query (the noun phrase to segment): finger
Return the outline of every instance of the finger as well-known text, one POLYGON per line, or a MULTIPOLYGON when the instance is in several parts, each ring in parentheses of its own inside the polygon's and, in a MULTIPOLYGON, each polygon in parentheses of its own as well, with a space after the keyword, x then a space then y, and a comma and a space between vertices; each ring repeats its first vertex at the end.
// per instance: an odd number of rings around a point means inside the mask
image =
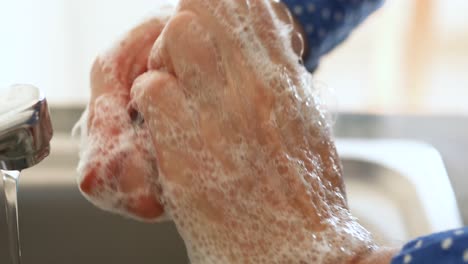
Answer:
MULTIPOLYGON (((169 72, 173 73, 180 83, 187 100, 193 103, 200 109, 199 114, 200 126, 203 135, 209 135, 213 142, 219 142, 219 137, 222 137, 220 130, 221 115, 226 113, 227 104, 223 104, 226 98, 235 98, 235 96, 225 96, 236 94, 238 91, 227 88, 228 77, 225 71, 223 58, 221 49, 218 49, 212 37, 212 31, 206 25, 202 25, 199 16, 190 11, 183 11, 172 19, 168 24, 161 36, 160 40, 153 50, 154 54, 154 58, 158 58, 164 61, 159 67, 162 71, 162 65, 169 65, 166 69, 171 69, 169 72)), ((153 66, 157 68, 156 62, 153 66)))
POLYGON ((217 79, 219 79, 220 63, 216 56, 218 52, 213 41, 210 31, 205 28, 200 22, 198 16, 192 12, 184 11, 176 15, 167 25, 162 34, 160 39, 153 49, 153 52, 150 59, 152 68, 160 71, 161 67, 165 67, 178 79, 184 84, 184 88, 189 89, 188 93, 202 93, 204 89, 214 86, 217 79))
POLYGON ((263 1, 257 0, 251 2, 250 9, 250 14, 252 22, 252 25, 263 46, 265 47, 270 58, 274 64, 281 65, 288 68, 290 70, 294 69, 294 65, 298 63, 299 58, 294 51, 292 44, 292 33, 293 25, 284 23, 285 15, 278 11, 278 4, 273 3, 270 1, 263 1))
POLYGON ((185 173, 186 169, 195 170, 198 166, 196 160, 196 154, 200 152, 202 146, 191 110, 180 85, 174 76, 163 72, 151 71, 139 77, 135 82, 132 92, 132 97, 138 111, 141 112, 150 130, 154 146, 156 150, 160 176, 165 179, 185 185, 190 184, 191 176, 185 173))
MULTIPOLYGON (((125 38, 117 45, 103 56, 98 57, 94 63, 91 72, 91 96, 89 104, 90 106, 88 117, 88 127, 92 121, 95 113, 94 104, 96 99, 100 96, 106 93, 117 93, 126 98, 127 103, 129 100, 129 92, 131 84, 138 75, 146 71, 147 59, 152 46, 164 27, 165 21, 160 19, 154 18, 138 26, 129 32, 125 38)), ((125 99, 123 103, 120 107, 125 107, 125 99)))
POLYGON ((108 210, 117 212, 127 216, 134 217, 146 221, 157 221, 164 213, 164 209, 159 200, 159 192, 152 181, 146 177, 155 177, 155 175, 148 175, 148 162, 145 156, 138 151, 132 150, 123 150, 118 154, 110 156, 102 153, 100 161, 95 160, 91 160, 84 170, 82 179, 79 186, 81 191, 94 203, 100 207, 108 210))
POLYGON ((157 177, 156 159, 149 144, 151 140, 147 129, 142 128, 134 129, 125 107, 121 106, 125 104, 126 99, 113 94, 107 94, 100 97, 95 104, 96 114, 91 123, 89 133, 83 146, 79 168, 79 176, 80 190, 94 203, 100 207, 109 210, 116 210, 120 213, 148 221, 156 220, 164 213, 158 197, 158 187, 154 182, 157 177))
POLYGON ((168 130, 173 128, 182 131, 192 127, 192 121, 191 114, 188 113, 188 106, 178 80, 169 73, 154 71, 150 71, 137 78, 132 88, 132 103, 140 113, 144 116, 145 122, 150 126, 156 123, 160 119, 167 119, 167 127, 162 130, 157 130, 159 135, 172 132, 168 130))
POLYGON ((132 83, 135 78, 146 70, 148 56, 151 48, 164 27, 166 21, 159 19, 151 19, 130 31, 116 46, 107 53, 102 56, 98 57, 93 66, 91 73, 91 84, 92 90, 91 103, 100 95, 107 92, 119 92, 124 94, 128 94, 132 83))

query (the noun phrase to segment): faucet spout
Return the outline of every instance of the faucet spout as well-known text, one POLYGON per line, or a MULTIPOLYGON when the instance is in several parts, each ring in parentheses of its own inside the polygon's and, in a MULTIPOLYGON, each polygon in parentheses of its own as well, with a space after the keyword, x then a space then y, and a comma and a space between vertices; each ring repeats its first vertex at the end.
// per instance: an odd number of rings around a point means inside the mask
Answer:
POLYGON ((16 85, 10 87, 8 91, 0 96, 0 169, 5 170, 22 170, 36 165, 49 155, 50 151, 50 140, 52 139, 53 131, 46 99, 37 87, 26 85, 16 85))

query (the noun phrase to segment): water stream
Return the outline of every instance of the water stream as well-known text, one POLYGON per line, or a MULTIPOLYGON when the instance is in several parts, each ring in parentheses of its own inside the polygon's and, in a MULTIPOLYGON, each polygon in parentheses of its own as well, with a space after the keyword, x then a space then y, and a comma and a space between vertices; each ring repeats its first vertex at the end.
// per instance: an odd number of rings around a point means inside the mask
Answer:
POLYGON ((21 264, 21 256, 20 239, 19 232, 18 213, 17 198, 18 184, 20 173, 20 171, 2 171, 3 177, 3 182, 5 202, 6 215, 6 219, 8 228, 8 232, 10 249, 10 253, 12 264, 21 264))

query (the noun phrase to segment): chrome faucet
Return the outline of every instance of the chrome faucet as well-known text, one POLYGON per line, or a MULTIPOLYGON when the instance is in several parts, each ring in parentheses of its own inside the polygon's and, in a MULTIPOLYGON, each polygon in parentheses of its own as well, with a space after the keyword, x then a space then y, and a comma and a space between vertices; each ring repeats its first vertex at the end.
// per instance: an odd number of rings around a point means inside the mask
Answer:
POLYGON ((47 102, 42 93, 35 87, 27 85, 17 85, 9 88, 8 91, 0 96, 0 171, 3 176, 3 193, 5 201, 6 217, 7 223, 9 230, 10 252, 12 264, 21 264, 21 252, 19 231, 17 197, 18 182, 21 171, 37 164, 50 154, 50 143, 53 133, 47 102))
POLYGON ((16 99, 17 103, 13 103, 10 110, 8 104, 0 106, 1 108, 6 109, 0 115, 0 169, 5 170, 22 170, 34 166, 48 156, 50 149, 50 143, 53 133, 47 102, 44 96, 37 88, 27 85, 16 85, 9 88, 5 100, 15 97, 20 99, 16 99))

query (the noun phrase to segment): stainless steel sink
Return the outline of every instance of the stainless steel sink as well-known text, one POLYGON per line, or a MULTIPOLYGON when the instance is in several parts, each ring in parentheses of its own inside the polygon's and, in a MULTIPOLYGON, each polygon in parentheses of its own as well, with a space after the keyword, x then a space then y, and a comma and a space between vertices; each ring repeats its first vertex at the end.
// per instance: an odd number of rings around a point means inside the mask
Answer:
MULTIPOLYGON (((448 228, 435 228, 431 226, 429 218, 424 209, 424 204, 422 200, 418 195, 418 190, 409 180, 397 171, 372 162, 360 160, 343 159, 344 174, 348 196, 349 205, 354 216, 358 218, 361 224, 367 228, 373 235, 377 242, 383 245, 389 245, 398 246, 412 238, 426 234, 460 226, 459 221, 448 220, 446 224, 448 228)), ((457 214, 455 211, 455 217, 458 218, 457 214)))
MULTIPOLYGON (((38 264, 62 263, 73 264, 100 264, 104 263, 123 264, 133 263, 146 264, 154 264, 158 259, 163 263, 188 263, 183 243, 172 223, 146 224, 137 222, 104 212, 94 207, 81 196, 75 183, 75 169, 77 162, 77 146, 68 136, 57 134, 51 143, 52 151, 50 157, 36 167, 24 171, 20 181, 19 200, 19 210, 23 259, 23 263, 38 264)), ((441 195, 450 196, 435 204, 437 211, 442 205, 448 209, 445 216, 434 214, 424 201, 426 193, 431 190, 421 191, 421 188, 429 188, 428 185, 419 185, 414 181, 415 177, 406 175, 396 166, 375 154, 376 161, 368 157, 372 151, 366 154, 366 143, 369 150, 373 149, 372 144, 358 141, 338 140, 338 148, 344 159, 345 180, 348 187, 348 196, 351 209, 360 219, 361 223, 375 233, 380 241, 397 243, 417 235, 436 231, 442 228, 458 227, 461 223, 454 197, 444 170, 440 171, 441 161, 424 159, 420 161, 430 166, 435 164, 435 173, 442 173, 438 182, 443 188, 441 195)), ((0 213, 0 263, 8 263, 5 217, 0 213)))
POLYGON ((430 233, 461 227, 462 221, 454 193, 441 156, 432 146, 422 142, 407 140, 383 139, 341 139, 336 142, 338 151, 343 161, 345 181, 348 193, 348 198, 351 210, 361 221, 361 223, 375 235, 378 241, 388 244, 398 245, 409 239, 430 233))

